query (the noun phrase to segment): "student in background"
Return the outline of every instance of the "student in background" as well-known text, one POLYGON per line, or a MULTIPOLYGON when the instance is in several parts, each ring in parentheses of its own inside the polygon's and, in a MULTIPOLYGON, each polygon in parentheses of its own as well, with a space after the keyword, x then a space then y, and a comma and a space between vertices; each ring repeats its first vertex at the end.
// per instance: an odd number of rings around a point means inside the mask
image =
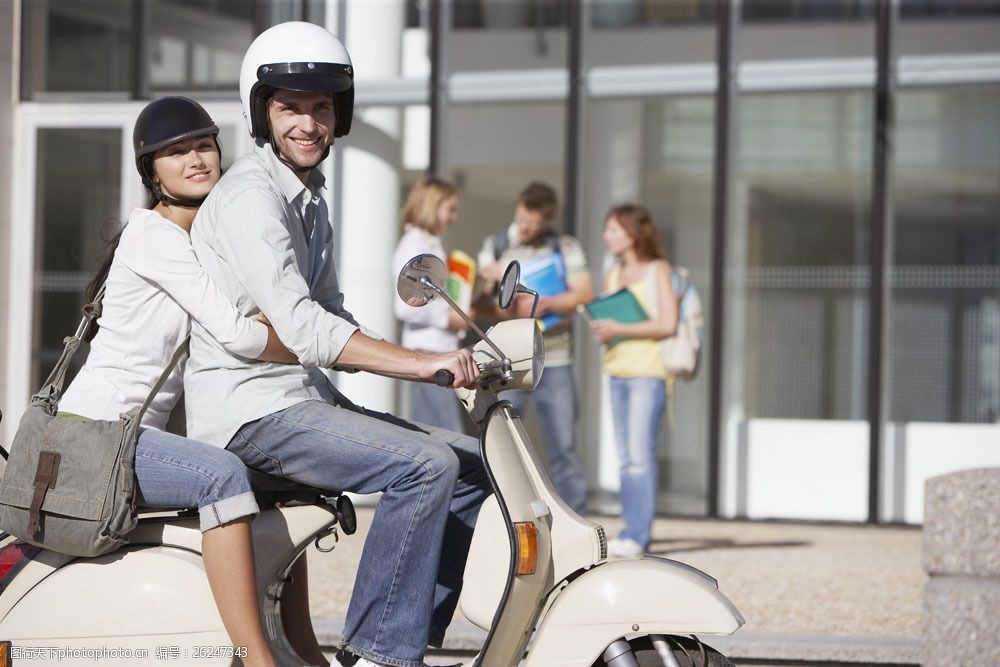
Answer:
POLYGON ((649 211, 635 203, 612 207, 607 216, 603 237, 609 253, 615 257, 615 264, 606 274, 604 288, 607 293, 628 287, 650 317, 646 321, 625 323, 607 319, 592 321, 591 326, 596 342, 607 346, 613 339, 626 338, 604 350, 603 370, 609 376, 611 401, 620 464, 622 513, 625 525, 618 537, 609 541, 609 555, 617 557, 636 557, 648 549, 658 486, 656 449, 667 398, 666 382, 668 378, 662 359, 662 340, 674 334, 678 320, 678 304, 671 283, 671 269, 649 211))
MULTIPOLYGON (((412 258, 421 254, 433 254, 447 264, 447 256, 441 238, 457 218, 458 196, 456 189, 447 181, 424 175, 411 189, 402 211, 403 233, 398 242, 392 258, 392 278, 394 282, 403 266, 412 258)), ((396 295, 394 302, 394 313, 403 324, 401 343, 403 347, 428 352, 449 352, 458 349, 460 333, 467 330, 468 324, 442 299, 436 299, 422 307, 410 307, 396 295)), ((427 383, 409 383, 412 420, 457 432, 464 431, 459 403, 452 389, 427 383)))
MULTIPOLYGON (((518 196, 513 221, 501 231, 486 238, 477 259, 481 277, 489 284, 498 282, 507 266, 513 259, 522 262, 559 253, 565 267, 567 291, 561 294, 540 297, 537 315, 557 314, 566 316, 565 323, 544 331, 545 370, 535 392, 516 391, 504 392, 503 396, 522 414, 530 397, 538 411, 549 455, 549 471, 554 485, 567 504, 580 515, 584 514, 587 494, 585 471, 576 445, 577 399, 571 363, 572 359, 570 322, 576 307, 593 299, 593 287, 583 251, 577 239, 551 228, 559 205, 554 189, 544 183, 532 182, 518 196)), ((516 310, 512 313, 494 312, 494 317, 524 316, 528 314, 516 310)))

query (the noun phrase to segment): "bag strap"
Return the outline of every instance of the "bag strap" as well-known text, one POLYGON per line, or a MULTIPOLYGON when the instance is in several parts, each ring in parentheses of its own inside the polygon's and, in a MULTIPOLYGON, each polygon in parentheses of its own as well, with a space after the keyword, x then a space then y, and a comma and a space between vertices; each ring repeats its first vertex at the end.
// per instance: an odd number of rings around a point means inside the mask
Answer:
POLYGON ((140 423, 144 414, 154 398, 159 391, 166 380, 183 355, 188 350, 190 339, 189 334, 181 343, 153 386, 139 410, 136 417, 136 421, 140 423))
POLYGON ((493 252, 495 261, 498 261, 503 254, 507 247, 509 242, 507 229, 504 230, 495 234, 492 239, 493 252))
POLYGON ((43 384, 42 389, 39 393, 43 399, 53 402, 57 401, 62 392, 66 374, 71 361, 94 321, 100 317, 102 312, 102 301, 105 294, 106 286, 102 285, 93 301, 85 305, 81 311, 83 315, 76 331, 72 336, 64 338, 64 348, 58 361, 43 384))
MULTIPOLYGON (((492 240, 494 258, 497 262, 509 246, 509 230, 506 229, 493 235, 492 240)), ((553 254, 562 254, 562 248, 561 244, 560 233, 556 230, 550 228, 545 231, 546 242, 550 250, 553 254)))
POLYGON ((653 319, 657 319, 660 317, 659 308, 659 301, 657 279, 658 265, 658 261, 650 261, 647 265, 644 278, 646 283, 647 292, 649 300, 651 312, 650 314, 653 319))

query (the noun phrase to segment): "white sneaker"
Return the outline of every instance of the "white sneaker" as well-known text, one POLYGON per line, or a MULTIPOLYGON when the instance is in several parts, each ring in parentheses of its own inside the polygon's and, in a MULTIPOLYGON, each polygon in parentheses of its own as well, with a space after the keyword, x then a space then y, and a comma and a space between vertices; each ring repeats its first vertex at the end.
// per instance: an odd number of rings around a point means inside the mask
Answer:
MULTIPOLYGON (((334 662, 331 663, 331 667, 337 667, 338 664, 342 667, 383 667, 382 665, 343 650, 341 650, 335 656, 334 662)), ((445 667, 462 667, 462 663, 456 663, 445 667)), ((425 663, 425 667, 430 667, 425 663)))
POLYGON ((632 539, 624 538, 614 538, 608 542, 608 553, 609 557, 618 558, 635 558, 640 556, 645 552, 640 544, 632 539))

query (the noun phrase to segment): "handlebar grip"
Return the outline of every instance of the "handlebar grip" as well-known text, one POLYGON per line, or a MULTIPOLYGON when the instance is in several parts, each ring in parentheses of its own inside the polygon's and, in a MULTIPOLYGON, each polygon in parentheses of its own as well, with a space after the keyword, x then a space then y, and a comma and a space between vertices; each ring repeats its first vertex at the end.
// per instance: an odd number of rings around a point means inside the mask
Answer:
POLYGON ((448 387, 453 384, 455 377, 451 371, 442 368, 435 373, 434 381, 437 386, 448 387))

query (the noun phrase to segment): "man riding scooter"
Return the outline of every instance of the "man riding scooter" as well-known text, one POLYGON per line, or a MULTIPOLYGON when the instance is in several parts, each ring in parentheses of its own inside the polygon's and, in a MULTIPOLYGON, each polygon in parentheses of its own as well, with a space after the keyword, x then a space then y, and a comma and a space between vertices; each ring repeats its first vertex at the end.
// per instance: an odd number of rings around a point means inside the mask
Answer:
POLYGON ((186 375, 188 434, 236 453, 249 467, 317 488, 382 494, 366 542, 344 628, 345 645, 336 658, 342 665, 421 667, 428 644, 440 646, 458 600, 469 544, 480 506, 490 491, 475 439, 357 407, 332 386, 329 368, 363 370, 405 380, 433 382, 438 370, 453 374, 453 387, 473 386, 480 372, 467 349, 438 355, 416 352, 385 342, 360 325, 345 308, 333 260, 335 250, 326 204, 321 195, 325 182, 317 167, 328 154, 335 138, 349 133, 353 112, 353 68, 347 51, 331 33, 313 24, 290 22, 266 30, 249 47, 242 64, 240 86, 244 115, 256 144, 252 152, 236 161, 202 206, 191 237, 197 255, 214 282, 247 315, 266 312, 281 341, 300 359, 300 367, 237 361, 197 324, 192 325, 191 356, 186 375))

